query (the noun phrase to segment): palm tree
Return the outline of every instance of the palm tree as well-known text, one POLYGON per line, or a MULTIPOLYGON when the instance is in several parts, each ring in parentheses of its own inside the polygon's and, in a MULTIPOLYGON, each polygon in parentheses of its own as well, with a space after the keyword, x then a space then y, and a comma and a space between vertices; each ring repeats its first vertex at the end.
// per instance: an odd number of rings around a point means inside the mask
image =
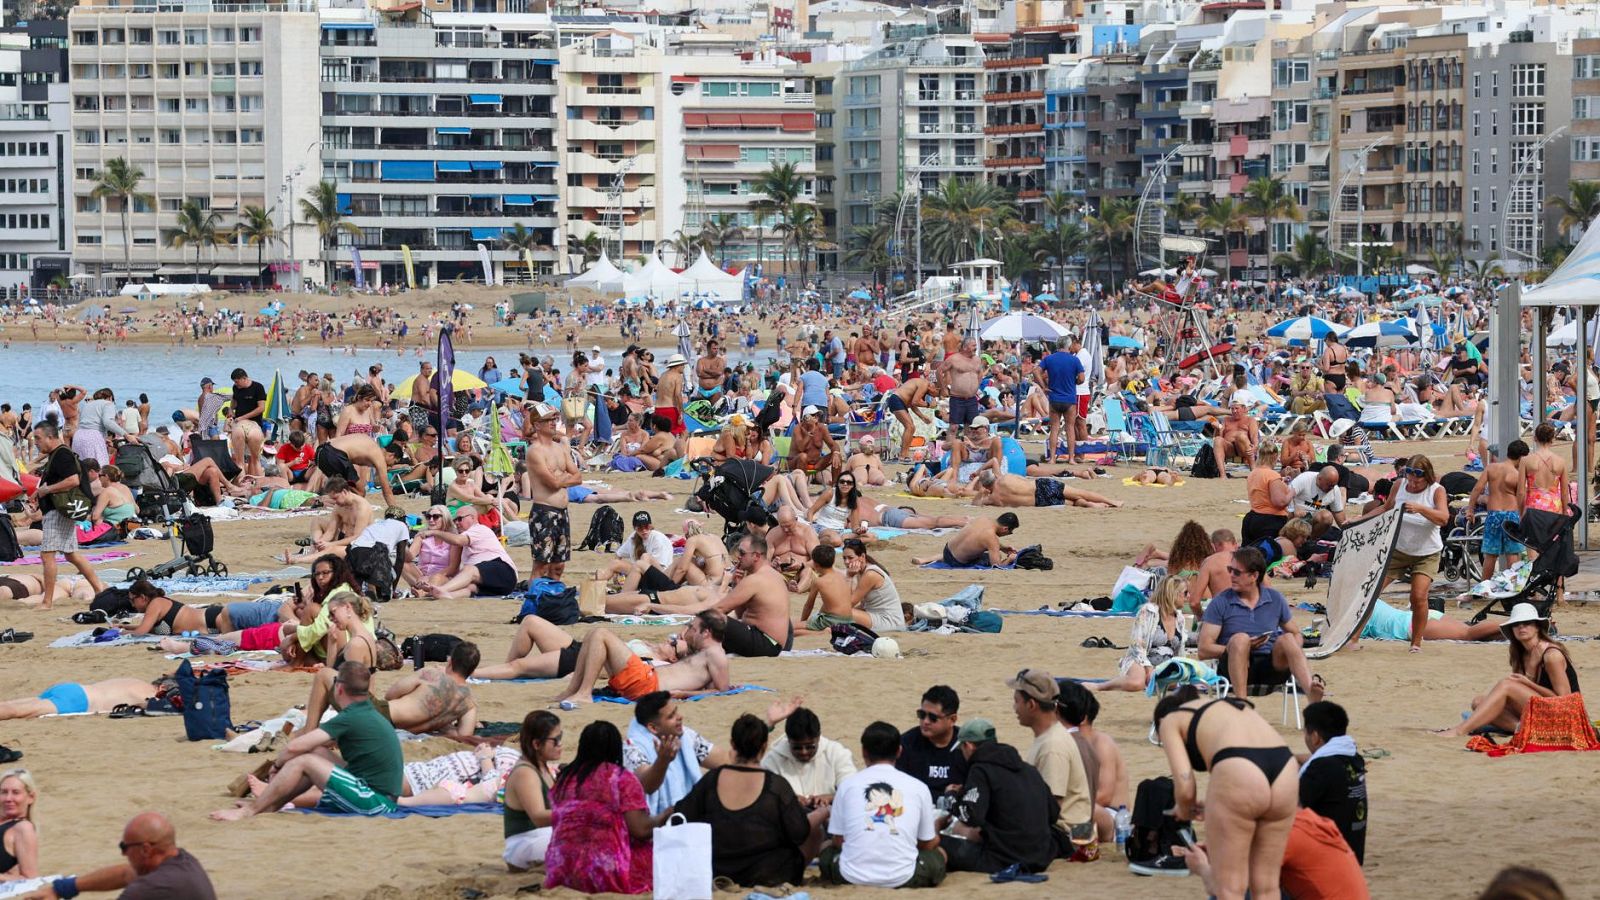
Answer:
POLYGON ((195 274, 197 278, 200 273, 202 249, 227 242, 228 233, 218 231, 217 226, 221 221, 220 214, 201 207, 196 200, 185 200, 179 208, 177 227, 168 231, 166 245, 176 249, 191 246, 196 250, 195 274))
POLYGON ((1059 191, 1053 191, 1043 197, 1043 211, 1049 219, 1054 235, 1055 256, 1057 267, 1064 267, 1069 236, 1073 236, 1072 229, 1077 229, 1078 240, 1073 243, 1081 242, 1081 230, 1074 221, 1081 214, 1082 202, 1076 196, 1059 191))
POLYGON ((1316 234, 1306 233, 1296 237, 1291 252, 1278 254, 1273 260, 1273 264, 1281 270, 1288 270, 1301 277, 1310 277, 1333 269, 1333 260, 1324 239, 1316 234))
POLYGON ((1231 255, 1229 245, 1229 236, 1234 233, 1242 233, 1248 229, 1249 217, 1243 203, 1228 197, 1213 200, 1197 223, 1199 228, 1206 232, 1219 234, 1222 238, 1226 275, 1227 280, 1232 281, 1231 255))
POLYGON ((1186 224, 1193 224, 1204 214, 1205 208, 1193 195, 1179 193, 1167 208, 1167 215, 1172 221, 1178 224, 1180 229, 1186 224))
POLYGON ((605 253, 607 241, 598 232, 592 231, 580 238, 573 238, 572 242, 575 252, 581 253, 585 269, 597 261, 605 253))
POLYGON ((331 285, 333 267, 332 250, 338 234, 342 232, 357 237, 363 233, 360 227, 344 220, 335 186, 332 181, 321 181, 308 191, 307 195, 299 200, 300 211, 307 223, 315 226, 318 233, 323 258, 324 284, 331 285))
POLYGON ((1115 197, 1102 200, 1098 211, 1085 219, 1084 225, 1097 255, 1106 262, 1108 269, 1108 281, 1116 281, 1115 265, 1120 261, 1126 265, 1125 274, 1131 275, 1134 270, 1132 257, 1136 215, 1136 202, 1131 198, 1115 197))
POLYGON ((1570 197, 1553 197, 1546 200, 1547 206, 1558 210, 1562 215, 1557 226, 1562 233, 1569 234, 1575 229, 1585 230, 1595 218, 1600 216, 1600 181, 1579 181, 1570 182, 1570 197))
POLYGON ((1499 263, 1488 259, 1478 258, 1466 261, 1464 273, 1471 281, 1481 284, 1489 280, 1503 275, 1503 270, 1499 263))
MULTIPOLYGON (((752 187, 753 192, 763 195, 763 199, 756 201, 753 205, 758 215, 763 218, 770 216, 776 218, 779 224, 772 228, 776 232, 788 218, 788 209, 804 198, 807 179, 798 172, 796 164, 788 162, 777 162, 756 180, 752 187)), ((788 242, 784 242, 782 249, 783 271, 788 274, 788 242)))
POLYGON ((129 221, 130 206, 135 202, 147 205, 154 204, 153 195, 139 189, 145 176, 142 170, 121 156, 108 161, 105 168, 95 173, 95 184, 91 191, 91 196, 97 199, 114 197, 120 200, 120 215, 124 241, 125 271, 130 281, 132 276, 131 261, 132 242, 129 221))
MULTIPOLYGON (((529 260, 529 254, 534 248, 539 246, 537 233, 524 226, 520 221, 515 221, 509 231, 503 231, 500 240, 506 248, 515 251, 525 264, 529 260)), ((530 266, 527 273, 531 284, 533 277, 533 272, 530 266)))
POLYGON ((691 234, 679 229, 667 243, 668 249, 672 251, 681 265, 686 266, 690 265, 698 255, 703 246, 700 233, 691 234))
POLYGON ((822 234, 821 219, 814 205, 802 202, 789 204, 784 217, 775 228, 784 237, 785 258, 787 258, 787 247, 794 246, 799 267, 799 285, 804 286, 807 281, 808 267, 815 244, 822 234))
POLYGON ((1456 258, 1447 250, 1430 248, 1428 255, 1430 267, 1434 269, 1441 279, 1449 279, 1456 265, 1456 258))
POLYGON ((718 213, 703 224, 700 236, 702 245, 715 249, 719 258, 719 263, 723 268, 727 267, 726 247, 728 243, 743 237, 744 229, 739 223, 736 215, 725 213, 718 213))
MULTIPOLYGON (((1271 176, 1261 176, 1250 180, 1246 185, 1244 193, 1245 199, 1243 205, 1249 215, 1263 219, 1265 228, 1267 250, 1270 256, 1273 227, 1276 220, 1285 219, 1294 222, 1301 221, 1303 215, 1299 205, 1290 194, 1285 191, 1283 179, 1271 176)), ((1271 273, 1269 264, 1269 279, 1271 273)))
POLYGON ((987 236, 1007 230, 1016 220, 1016 210, 1009 195, 1002 188, 980 181, 969 181, 952 178, 945 181, 923 199, 924 247, 932 253, 934 264, 943 267, 963 259, 981 255, 985 252, 987 236))
POLYGON ((869 270, 872 274, 874 287, 883 284, 893 260, 890 250, 893 240, 893 221, 885 222, 881 220, 874 223, 854 226, 846 236, 844 259, 846 264, 856 268, 869 270))
POLYGON ((235 228, 235 235, 244 239, 247 244, 256 246, 258 251, 258 267, 257 289, 262 289, 262 280, 259 272, 264 268, 264 253, 266 246, 280 240, 281 234, 273 219, 274 209, 251 205, 244 206, 242 219, 235 228))

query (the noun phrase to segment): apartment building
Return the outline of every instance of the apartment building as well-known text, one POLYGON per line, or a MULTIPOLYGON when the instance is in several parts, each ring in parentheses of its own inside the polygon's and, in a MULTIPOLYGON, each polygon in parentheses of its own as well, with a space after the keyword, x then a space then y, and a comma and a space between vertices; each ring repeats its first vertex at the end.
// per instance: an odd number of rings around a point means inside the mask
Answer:
MULTIPOLYGON (((564 199, 569 233, 575 242, 598 233, 618 259, 635 259, 701 232, 703 224, 725 214, 741 227, 740 235, 725 248, 729 264, 777 258, 778 224, 772 211, 761 211, 757 182, 777 164, 792 164, 804 184, 801 199, 815 201, 816 121, 812 83, 798 61, 768 53, 708 52, 699 39, 654 30, 641 33, 604 32, 561 49, 561 97, 567 108, 557 143, 566 178, 564 199)), ((694 262, 664 252, 664 261, 682 267, 694 262)))
POLYGON ((1034 224, 1043 221, 1042 204, 1046 183, 1045 161, 1047 108, 1046 93, 1048 76, 1055 58, 1079 56, 1079 37, 1076 23, 1028 25, 1013 33, 981 33, 974 35, 983 51, 986 153, 984 162, 989 181, 1015 196, 1020 218, 1034 224))
POLYGON ((41 21, 0 31, 0 296, 13 297, 42 291, 59 278, 71 275, 72 204, 68 199, 68 186, 72 173, 71 102, 67 80, 67 27, 63 21, 41 21))
MULTIPOLYGON (((1570 149, 1565 155, 1570 164, 1569 173, 1571 180, 1600 181, 1600 32, 1586 32, 1579 35, 1572 43, 1570 91, 1572 95, 1571 123, 1568 142, 1570 149)), ((1552 231, 1550 237, 1557 237, 1552 231)))
POLYGON ((861 59, 846 64, 836 82, 836 128, 844 126, 835 161, 844 186, 839 195, 841 230, 872 223, 875 203, 908 190, 932 191, 949 178, 972 180, 984 178, 985 115, 983 54, 972 36, 942 34, 914 38, 889 45, 861 59))
MULTIPOLYGON (((203 277, 215 283, 245 283, 269 276, 258 262, 258 249, 237 239, 200 251, 166 246, 181 205, 187 200, 218 216, 217 230, 229 233, 249 205, 274 209, 286 232, 290 197, 281 192, 292 173, 319 171, 317 110, 318 18, 314 2, 291 0, 271 7, 194 3, 180 6, 79 6, 68 17, 72 142, 72 215, 74 267, 111 283, 125 278, 186 280, 203 277), (152 202, 135 199, 128 210, 126 239, 120 200, 92 196, 98 172, 119 156, 144 173, 141 189, 152 202)), ((313 265, 319 250, 313 228, 295 225, 293 262, 313 265)), ((278 270, 291 269, 286 245, 264 251, 278 270)))
POLYGON ((488 249, 496 282, 517 282, 558 271, 562 247, 556 143, 556 41, 548 15, 502 13, 437 13, 424 19, 413 13, 394 15, 376 11, 325 9, 320 31, 321 163, 295 184, 299 194, 318 176, 335 184, 340 210, 361 234, 341 234, 327 256, 336 280, 351 279, 356 249, 367 278, 393 284, 405 280, 402 246, 410 249, 419 285, 484 277, 478 245, 488 249), (506 240, 518 225, 532 234, 532 246, 517 249, 506 240))
POLYGON ((1095 213, 1105 200, 1115 198, 1137 199, 1138 192, 1144 185, 1144 176, 1135 147, 1142 136, 1142 125, 1137 113, 1143 97, 1143 85, 1138 76, 1143 64, 1143 56, 1137 53, 1107 55, 1101 58, 1099 67, 1088 74, 1085 86, 1086 212, 1095 213))

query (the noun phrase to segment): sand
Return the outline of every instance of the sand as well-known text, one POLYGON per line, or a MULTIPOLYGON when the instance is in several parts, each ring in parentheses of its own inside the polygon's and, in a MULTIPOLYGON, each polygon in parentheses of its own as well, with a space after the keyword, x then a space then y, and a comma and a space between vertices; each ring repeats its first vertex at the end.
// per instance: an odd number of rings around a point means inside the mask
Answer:
MULTIPOLYGON (((221 897, 460 897, 462 887, 505 898, 541 876, 504 874, 498 816, 366 821, 279 814, 231 825, 209 822, 205 813, 232 803, 222 794, 231 777, 261 761, 184 741, 178 718, 112 721, 101 716, 12 722, 0 727, 0 742, 23 750, 43 792, 34 815, 41 828, 44 872, 80 872, 114 861, 122 824, 139 810, 161 809, 175 820, 180 843, 208 866, 221 897)), ((1600 862, 1581 857, 1569 837, 1590 820, 1596 757, 1562 753, 1492 760, 1425 731, 1455 723, 1461 709, 1507 670, 1505 645, 1429 645, 1421 655, 1408 655, 1402 644, 1371 642, 1317 665, 1335 698, 1349 710, 1357 742, 1392 754, 1368 764, 1371 817, 1366 869, 1375 897, 1471 897, 1507 862, 1547 868, 1577 897, 1600 872, 1600 862)), ((1027 746, 1002 680, 1024 667, 1042 667, 1057 675, 1103 677, 1113 674, 1121 651, 1081 648, 1083 638, 1101 634, 1125 645, 1130 621, 1008 617, 1002 634, 964 636, 901 635, 904 660, 818 659, 735 660, 734 679, 805 694, 829 735, 857 752, 861 729, 876 718, 910 728, 921 690, 945 682, 961 692, 961 715, 992 718, 1003 741, 1027 746)), ((1023 609, 1107 593, 1118 572, 1149 540, 1165 546, 1185 519, 1193 515, 1208 529, 1239 526, 1243 482, 1191 480, 1176 489, 1123 486, 1124 468, 1094 487, 1128 504, 1120 510, 1022 509, 1018 543, 1041 542, 1055 570, 958 573, 913 569, 908 558, 938 550, 939 538, 909 536, 871 548, 911 601, 938 600, 981 578, 989 607, 1023 609)), ((177 665, 142 647, 49 651, 50 640, 80 629, 65 619, 76 607, 37 612, 11 606, 0 611, 0 624, 36 632, 33 642, 0 648, 5 697, 35 694, 53 682, 123 676, 152 677, 177 665)), ((1025 888, 991 886, 982 876, 953 875, 944 889, 966 896, 1044 896, 1193 897, 1201 890, 1198 880, 1137 878, 1108 847, 1105 860, 1088 866, 1053 865, 1049 884, 1025 888)), ((480 643, 485 660, 498 661, 508 648, 516 602, 406 600, 380 607, 381 621, 401 635, 443 630, 480 643)), ((1104 694, 1100 727, 1121 742, 1134 782, 1167 772, 1160 750, 1146 742, 1151 704, 1142 694, 1104 694)), ((236 572, 271 569, 273 555, 306 531, 310 519, 218 523, 219 556, 236 572)), ((260 672, 230 679, 233 720, 265 719, 306 700, 309 675, 260 672)), ((482 720, 518 720, 559 691, 553 684, 475 686, 482 720)), ((772 696, 756 693, 686 705, 687 723, 721 743, 738 714, 762 711, 772 696)), ((605 704, 562 715, 570 744, 584 724, 600 716, 625 728, 628 708, 605 704)), ((1580 605, 1557 612, 1563 633, 1590 636, 1600 629, 1600 610, 1580 605)), ((1600 678, 1600 651, 1595 643, 1573 643, 1571 650, 1582 678, 1600 678)), ((681 496, 647 505, 659 526, 681 532, 681 496)), ((432 739, 404 747, 410 760, 458 749, 451 741, 432 739)), ((1460 442, 1439 441, 1426 448, 1448 469, 1460 462, 1460 442)), ((165 541, 130 544, 145 565, 168 558, 165 541)), ((1310 592, 1291 580, 1280 585, 1293 600, 1325 598, 1326 584, 1310 592)), ((948 514, 974 513, 961 502, 929 500, 915 505, 948 514)), ((591 572, 607 560, 598 553, 580 553, 568 571, 591 572)), ((662 481, 615 474, 606 477, 619 486, 659 487, 662 481)), ((574 506, 573 535, 581 537, 595 508, 574 506)), ((1269 696, 1258 706, 1270 722, 1280 722, 1280 700, 1269 696)), ((622 628, 623 636, 660 637, 664 629, 622 628)), ((1282 730, 1292 747, 1303 749, 1292 722, 1282 730)), ((525 576, 528 553, 513 551, 525 576)), ((380 687, 400 675, 383 672, 380 687)), ((822 646, 820 636, 798 646, 822 646)))

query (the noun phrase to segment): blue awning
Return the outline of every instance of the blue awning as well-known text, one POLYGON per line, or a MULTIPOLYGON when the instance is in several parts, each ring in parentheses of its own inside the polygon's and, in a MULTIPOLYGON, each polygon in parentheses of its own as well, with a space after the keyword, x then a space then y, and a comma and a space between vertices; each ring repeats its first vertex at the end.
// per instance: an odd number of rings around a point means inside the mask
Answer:
POLYGON ((338 212, 343 215, 347 215, 351 214, 352 195, 348 193, 340 193, 336 195, 336 207, 338 212))
POLYGON ((535 161, 530 164, 537 168, 556 168, 560 163, 549 161, 535 161))
POLYGON ((471 163, 467 161, 441 161, 437 163, 437 170, 440 172, 471 172, 471 163))
POLYGON ((502 95, 498 94, 470 94, 469 98, 470 104, 498 104, 502 103, 502 95))
POLYGON ((476 195, 469 195, 470 199, 495 199, 500 195, 494 194, 480 194, 476 195))
POLYGON ((470 135, 472 130, 470 127, 440 127, 435 129, 437 133, 443 135, 470 135))
POLYGON ((476 241, 480 241, 497 240, 501 237, 502 229, 497 227, 485 227, 481 228, 472 228, 470 231, 472 239, 476 241))
POLYGON ((472 171, 497 171, 503 168, 503 163, 499 161, 474 161, 470 163, 472 171))
POLYGON ((362 22, 325 22, 320 25, 323 30, 375 30, 375 24, 362 22))
POLYGON ((545 65, 558 65, 558 59, 554 58, 533 58, 531 61, 536 64, 545 65))
POLYGON ((434 162, 430 161, 382 161, 381 166, 381 180, 386 181, 423 181, 430 182, 435 180, 434 162))
POLYGON ((505 195, 502 203, 508 205, 532 205, 534 200, 532 195, 505 195))

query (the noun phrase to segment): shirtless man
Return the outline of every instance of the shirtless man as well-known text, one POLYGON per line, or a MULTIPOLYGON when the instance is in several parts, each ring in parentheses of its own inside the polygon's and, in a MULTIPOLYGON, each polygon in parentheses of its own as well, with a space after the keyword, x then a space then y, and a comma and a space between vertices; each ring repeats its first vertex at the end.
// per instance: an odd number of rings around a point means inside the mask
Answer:
POLYGON ((703 399, 715 404, 722 392, 726 360, 719 347, 717 340, 713 338, 707 342, 705 353, 695 363, 695 373, 697 384, 695 399, 703 399))
POLYGON ((1223 458, 1237 457, 1248 464, 1253 464, 1255 457, 1255 451, 1260 442, 1259 423, 1255 418, 1249 415, 1247 408, 1243 403, 1235 402, 1230 404, 1229 414, 1221 420, 1221 436, 1214 438, 1215 445, 1221 449, 1223 458))
POLYGON ((1040 462, 1027 464, 1026 475, 1033 477, 1059 477, 1063 476, 1080 479, 1092 479, 1096 477, 1094 469, 1063 462, 1040 462))
POLYGON ((795 622, 795 627, 816 631, 829 631, 834 624, 850 624, 854 622, 851 612, 853 604, 850 586, 843 573, 834 567, 836 553, 832 546, 820 545, 812 549, 810 557, 811 569, 808 594, 800 616, 795 622), (820 598, 821 606, 813 616, 812 611, 820 598))
POLYGON ((1060 480, 1052 478, 1032 478, 1007 474, 997 475, 992 471, 984 471, 977 477, 974 504, 1011 507, 1046 507, 1070 505, 1087 508, 1120 508, 1124 502, 1109 499, 1100 494, 1070 487, 1060 480))
MULTIPOLYGON (((802 411, 802 416, 792 435, 789 463, 791 471, 810 472, 821 470, 824 464, 825 457, 830 468, 837 468, 843 458, 839 447, 821 418, 822 411, 814 405, 807 405, 802 411)), ((831 481, 827 473, 819 472, 825 485, 831 481)))
POLYGON ((419 435, 426 430, 426 426, 431 425, 447 434, 448 421, 442 421, 439 415, 440 395, 434 380, 432 364, 427 361, 419 361, 419 371, 413 382, 411 397, 412 410, 410 416, 413 425, 417 427, 419 435))
POLYGON ((630 701, 664 689, 680 699, 704 690, 725 691, 731 687, 729 663, 723 642, 727 618, 719 612, 707 610, 698 613, 683 632, 682 639, 689 652, 677 661, 663 667, 653 667, 634 654, 612 629, 604 625, 595 627, 583 638, 568 689, 553 699, 564 708, 593 702, 594 683, 603 672, 608 676, 608 687, 630 701))
POLYGON ((388 506, 400 505, 393 493, 388 474, 388 467, 383 450, 371 436, 358 434, 346 434, 326 442, 318 447, 315 458, 316 472, 308 478, 307 489, 320 492, 323 478, 341 477, 364 493, 368 481, 376 481, 388 506))
POLYGON ((525 678, 553 678, 566 677, 573 672, 582 645, 559 627, 536 615, 526 615, 522 620, 507 653, 505 663, 499 665, 479 666, 474 673, 474 677, 490 680, 525 678))
POLYGON ((94 683, 59 683, 50 686, 37 696, 0 702, 0 720, 36 718, 51 715, 65 715, 85 713, 108 713, 118 705, 127 704, 142 707, 147 700, 156 695, 156 688, 152 683, 132 678, 114 678, 94 683))
POLYGON ((1202 602, 1231 586, 1232 582, 1227 570, 1234 552, 1239 547, 1238 538, 1228 529, 1219 529, 1211 534, 1213 553, 1204 560, 1198 572, 1189 580, 1187 598, 1191 611, 1197 620, 1202 614, 1202 602))
POLYGON ((1484 579, 1492 578, 1498 569, 1501 556, 1507 557, 1506 566, 1512 566, 1526 551, 1524 545, 1512 539, 1505 529, 1507 525, 1520 526, 1520 512, 1518 504, 1518 488, 1521 481, 1518 469, 1519 462, 1530 451, 1525 442, 1519 439, 1508 444, 1506 460, 1500 460, 1496 446, 1490 446, 1490 461, 1469 495, 1463 514, 1469 529, 1476 514, 1477 501, 1486 493, 1487 512, 1484 521, 1482 545, 1484 579))
POLYGON ((934 407, 932 383, 923 378, 915 376, 890 392, 885 397, 886 410, 897 419, 902 427, 902 437, 897 456, 898 461, 908 458, 916 430, 912 420, 913 414, 926 423, 932 422, 932 416, 927 410, 934 407))
POLYGON ((685 403, 686 387, 684 377, 684 367, 687 361, 682 354, 674 353, 667 359, 665 371, 661 375, 656 385, 655 393, 656 401, 655 414, 667 420, 670 424, 670 433, 675 436, 685 434, 686 428, 683 417, 683 407, 685 403))
POLYGON ((400 678, 385 693, 384 702, 373 704, 398 728, 416 734, 440 734, 471 742, 477 725, 476 704, 467 685, 467 679, 473 675, 480 661, 480 654, 476 644, 463 641, 452 650, 445 669, 425 668, 400 678))
MULTIPOLYGON (((959 349, 954 353, 948 353, 937 369, 937 381, 941 389, 949 399, 949 411, 947 422, 953 427, 962 427, 970 424, 980 413, 977 395, 984 367, 977 357, 977 340, 968 338, 959 342, 959 349)), ((945 338, 948 347, 950 334, 947 330, 945 338)))
POLYGON ((858 366, 865 368, 876 364, 879 358, 879 348, 873 332, 869 329, 863 329, 861 336, 853 340, 851 347, 851 351, 855 358, 858 366))
POLYGON ((784 505, 777 512, 778 527, 770 532, 765 541, 769 560, 773 566, 786 573, 802 569, 809 558, 811 550, 819 543, 815 529, 801 521, 793 508, 784 505))
POLYGON ((949 568, 970 568, 986 562, 991 567, 1001 567, 1014 561, 1016 553, 1002 546, 999 539, 1013 534, 1020 524, 1016 514, 1007 512, 994 519, 976 517, 947 541, 940 557, 912 558, 913 565, 924 565, 942 560, 949 568))
POLYGON ((658 415, 650 414, 653 431, 634 455, 651 472, 658 471, 678 457, 677 445, 672 430, 672 421, 666 417, 658 415))
POLYGON ((286 565, 307 564, 327 552, 344 557, 349 544, 372 523, 372 508, 358 488, 341 478, 335 477, 325 482, 320 500, 322 507, 330 511, 330 515, 318 521, 311 534, 311 543, 303 553, 297 554, 290 550, 284 551, 283 558, 286 565))
POLYGON ((760 537, 747 535, 738 543, 736 565, 742 576, 725 595, 705 596, 697 602, 681 605, 664 602, 649 604, 651 613, 694 614, 711 609, 728 616, 722 643, 728 653, 752 657, 774 657, 793 646, 793 623, 790 617, 789 590, 783 576, 768 563, 766 541, 760 537))
POLYGON ((846 460, 843 467, 845 472, 853 474, 856 478, 857 484, 863 486, 883 486, 887 481, 875 437, 869 434, 862 437, 858 443, 858 451, 846 460))
POLYGON ((557 439, 556 428, 561 413, 545 403, 529 403, 524 413, 534 432, 527 449, 527 477, 525 481, 528 488, 530 549, 533 563, 532 579, 542 577, 560 580, 571 554, 568 487, 582 485, 582 478, 570 450, 557 439))

